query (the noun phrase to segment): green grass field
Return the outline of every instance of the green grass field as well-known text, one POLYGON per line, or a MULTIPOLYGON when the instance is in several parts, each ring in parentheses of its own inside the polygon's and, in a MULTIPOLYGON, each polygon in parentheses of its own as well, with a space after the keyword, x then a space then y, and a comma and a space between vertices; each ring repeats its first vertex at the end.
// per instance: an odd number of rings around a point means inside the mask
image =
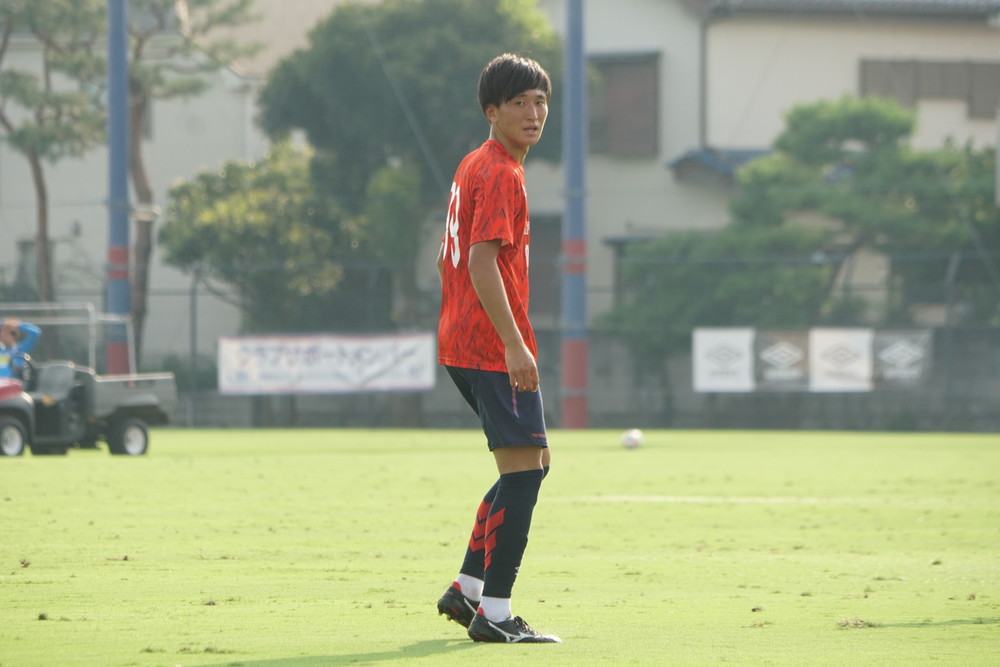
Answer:
POLYGON ((1000 435, 650 431, 641 450, 625 451, 611 431, 553 431, 554 468, 543 487, 525 560, 515 591, 514 610, 538 629, 562 636, 562 645, 506 646, 473 644, 461 627, 436 615, 435 601, 457 572, 478 499, 496 478, 481 434, 469 431, 319 430, 291 431, 156 431, 146 458, 111 457, 104 451, 73 451, 67 456, 0 459, 0 665, 231 665, 264 666, 504 664, 533 665, 1000 665, 1000 435))

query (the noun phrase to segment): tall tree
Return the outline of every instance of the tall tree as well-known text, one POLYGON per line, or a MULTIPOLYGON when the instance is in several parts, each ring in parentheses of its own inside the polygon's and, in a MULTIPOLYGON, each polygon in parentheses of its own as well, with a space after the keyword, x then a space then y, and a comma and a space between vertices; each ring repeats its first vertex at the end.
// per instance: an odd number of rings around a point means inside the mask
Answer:
MULTIPOLYGON (((266 158, 255 164, 229 162, 220 171, 207 171, 170 189, 165 221, 158 240, 168 263, 201 276, 209 285, 222 283, 227 288, 219 295, 236 294, 234 302, 243 314, 243 330, 253 332, 320 330, 334 328, 343 308, 354 306, 353 320, 358 328, 371 324, 358 316, 365 308, 349 301, 359 294, 338 289, 351 278, 353 246, 361 245, 348 222, 328 199, 316 193, 309 176, 309 155, 278 143, 266 158)), ((369 294, 368 301, 378 300, 369 294)))
POLYGON ((136 213, 134 220, 135 235, 132 254, 131 307, 137 358, 140 358, 148 300, 149 265, 153 244, 153 226, 156 218, 154 187, 149 175, 144 152, 144 138, 153 101, 193 97, 205 91, 209 84, 208 75, 257 50, 259 45, 238 43, 230 39, 214 38, 220 30, 245 24, 255 19, 252 9, 254 0, 129 0, 130 69, 129 74, 130 114, 129 158, 130 176, 135 195, 136 213))
POLYGON ((0 0, 0 124, 4 140, 27 160, 35 193, 36 211, 36 244, 38 293, 41 301, 54 301, 56 297, 49 234, 49 196, 44 165, 69 157, 80 157, 103 140, 105 123, 98 100, 102 90, 105 62, 99 49, 103 39, 104 21, 104 3, 99 0, 47 0, 43 3, 20 0, 0 0), (37 45, 38 58, 20 67, 11 62, 15 41, 28 38, 37 45))
POLYGON ((806 327, 815 322, 826 300, 828 280, 833 270, 831 266, 814 260, 816 250, 823 247, 829 235, 823 231, 792 226, 745 227, 731 225, 716 233, 685 232, 635 246, 628 250, 623 263, 622 278, 626 300, 602 318, 603 325, 625 338, 638 358, 655 359, 688 348, 691 329, 700 326, 754 326, 776 328, 806 327))
POLYGON ((915 150, 907 144, 915 125, 915 114, 888 100, 846 97, 798 106, 789 113, 785 129, 776 141, 774 155, 746 166, 739 175, 742 193, 733 203, 737 224, 787 224, 803 211, 817 212, 836 223, 838 249, 829 255, 846 259, 868 248, 890 257, 892 274, 886 284, 897 289, 884 312, 868 312, 868 320, 906 325, 913 301, 929 290, 942 294, 949 263, 960 260, 961 268, 951 278, 975 307, 981 322, 1000 305, 1000 274, 994 254, 1000 249, 1000 215, 993 199, 994 150, 947 144, 936 150, 915 150))
POLYGON ((792 110, 771 154, 747 164, 738 174, 739 191, 731 205, 733 221, 718 233, 672 235, 626 252, 623 269, 623 288, 628 298, 605 317, 604 324, 621 332, 636 350, 659 356, 687 347, 689 331, 699 325, 803 328, 816 323, 853 324, 862 322, 907 325, 910 310, 926 283, 943 286, 950 262, 960 257, 962 267, 951 276, 955 288, 972 308, 975 321, 988 323, 1000 313, 1000 272, 996 267, 1000 246, 1000 215, 993 201, 994 150, 947 145, 937 150, 913 150, 907 142, 914 127, 914 114, 890 101, 847 97, 802 105, 792 110), (900 286, 888 309, 875 313, 862 299, 834 291, 834 281, 844 261, 865 249, 881 252, 891 259, 892 274, 886 284, 900 286), (808 224, 804 214, 816 214, 826 225, 808 224))
MULTIPOLYGON (((267 132, 277 138, 301 128, 316 151, 313 172, 319 187, 329 192, 354 219, 376 259, 392 267, 397 287, 414 285, 415 253, 425 230, 421 226, 431 209, 444 206, 453 170, 465 153, 486 139, 487 125, 476 100, 475 84, 482 65, 505 50, 529 54, 544 64, 557 79, 560 69, 560 49, 556 35, 531 0, 387 0, 376 4, 342 3, 310 33, 309 45, 280 63, 270 75, 260 98, 260 122, 267 132)), ((551 112, 546 141, 537 148, 537 156, 559 156, 559 113, 551 112)), ((397 325, 411 326, 417 310, 407 303, 412 297, 401 290, 396 296, 404 302, 397 309, 397 325)))

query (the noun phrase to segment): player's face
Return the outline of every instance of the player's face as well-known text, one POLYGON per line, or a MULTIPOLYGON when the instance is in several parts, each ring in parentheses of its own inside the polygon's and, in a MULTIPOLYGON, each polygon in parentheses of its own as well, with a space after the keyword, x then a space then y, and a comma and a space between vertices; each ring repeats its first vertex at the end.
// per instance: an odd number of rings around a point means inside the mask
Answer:
POLYGON ((527 90, 498 106, 491 105, 487 107, 486 112, 492 126, 492 133, 512 154, 523 153, 540 140, 548 112, 548 99, 544 92, 537 90, 527 90))
POLYGON ((8 348, 12 348, 17 342, 17 328, 4 325, 0 330, 0 344, 2 344, 8 348))

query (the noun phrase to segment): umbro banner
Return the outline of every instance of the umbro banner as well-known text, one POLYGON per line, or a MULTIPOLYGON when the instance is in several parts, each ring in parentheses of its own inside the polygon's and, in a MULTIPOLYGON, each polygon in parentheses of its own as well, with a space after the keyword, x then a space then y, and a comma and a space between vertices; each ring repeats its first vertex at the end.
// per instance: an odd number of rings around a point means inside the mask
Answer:
POLYGON ((795 392, 807 391, 809 386, 808 332, 802 331, 757 331, 754 344, 756 386, 759 391, 772 391, 795 392))
POLYGON ((753 364, 753 346, 754 330, 750 328, 700 328, 693 331, 694 383, 695 392, 750 392, 754 390, 753 364))
POLYGON ((694 390, 700 392, 861 392, 885 389, 904 389, 919 386, 929 378, 933 353, 933 333, 929 330, 891 330, 879 331, 863 328, 818 328, 806 331, 755 330, 750 328, 700 328, 694 330, 692 340, 694 390))
POLYGON ((871 390, 873 377, 872 347, 873 333, 870 329, 829 328, 829 329, 810 329, 810 390, 814 392, 862 392, 871 390))
POLYGON ((874 371, 876 384, 880 386, 903 388, 917 386, 929 378, 932 354, 932 333, 928 330, 921 331, 876 331, 874 338, 874 371))

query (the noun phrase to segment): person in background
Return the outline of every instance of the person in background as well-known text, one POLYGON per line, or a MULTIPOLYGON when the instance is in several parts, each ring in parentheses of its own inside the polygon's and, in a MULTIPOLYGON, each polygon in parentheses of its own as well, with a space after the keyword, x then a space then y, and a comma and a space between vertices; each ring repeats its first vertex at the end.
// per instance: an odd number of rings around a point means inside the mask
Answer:
POLYGON ((22 355, 29 353, 42 333, 37 326, 22 321, 18 318, 9 317, 4 319, 0 329, 0 378, 17 378, 24 363, 22 355))

